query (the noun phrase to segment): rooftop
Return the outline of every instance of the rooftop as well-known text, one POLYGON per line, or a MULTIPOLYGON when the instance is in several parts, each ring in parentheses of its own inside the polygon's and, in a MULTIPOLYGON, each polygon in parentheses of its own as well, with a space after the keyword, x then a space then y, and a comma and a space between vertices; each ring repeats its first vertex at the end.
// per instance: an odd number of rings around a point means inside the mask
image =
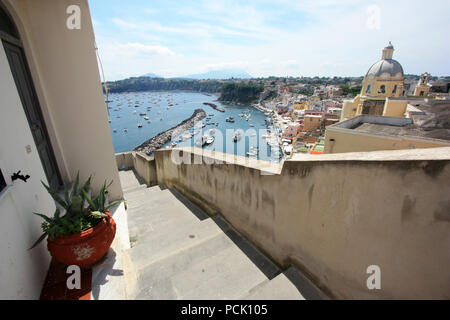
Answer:
POLYGON ((425 101, 415 104, 416 111, 411 114, 411 118, 399 118, 378 116, 362 115, 333 125, 327 128, 336 128, 351 129, 360 132, 372 134, 376 134, 394 136, 403 136, 418 137, 423 139, 440 140, 450 141, 450 101, 442 100, 425 101))

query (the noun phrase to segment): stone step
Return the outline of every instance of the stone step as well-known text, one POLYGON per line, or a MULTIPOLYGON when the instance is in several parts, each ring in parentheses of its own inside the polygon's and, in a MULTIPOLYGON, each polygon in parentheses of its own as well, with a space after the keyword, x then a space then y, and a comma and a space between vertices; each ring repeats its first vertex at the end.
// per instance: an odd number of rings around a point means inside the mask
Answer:
POLYGON ((138 177, 136 175, 132 170, 129 170, 125 171, 119 171, 119 177, 121 184, 122 188, 128 188, 132 186, 136 186, 141 184, 138 177))
POLYGON ((127 286, 125 291, 129 299, 291 299, 320 299, 324 297, 311 282, 296 269, 292 267, 284 272, 219 216, 209 218, 202 210, 192 203, 175 189, 168 189, 163 186, 146 187, 133 171, 121 171, 120 175, 127 205, 127 216, 131 247, 123 252, 123 261, 127 286))
POLYGON ((164 192, 168 190, 162 190, 158 187, 149 187, 151 188, 145 187, 146 188, 138 187, 134 187, 134 189, 130 189, 129 191, 125 192, 124 193, 124 199, 129 202, 134 200, 138 200, 142 198, 157 197, 158 197, 161 192, 164 192))
MULTIPOLYGON (((248 293, 251 289, 268 279, 262 271, 234 244, 232 240, 223 233, 216 224, 216 235, 207 239, 198 232, 195 238, 180 239, 184 245, 180 246, 168 241, 167 246, 171 248, 169 253, 161 247, 160 252, 155 249, 152 259, 146 260, 146 265, 137 272, 134 298, 139 299, 237 299, 248 293), (199 238, 204 240, 189 246, 188 241, 199 238)), ((145 252, 136 252, 130 257, 133 262, 145 252)), ((210 218, 199 224, 214 223, 210 218)))
POLYGON ((184 204, 168 190, 158 191, 157 195, 151 194, 151 189, 147 192, 143 192, 133 200, 127 201, 128 207, 128 223, 130 236, 130 240, 134 245, 142 235, 160 228, 167 228, 168 225, 175 224, 182 226, 187 223, 200 221, 198 212, 192 211, 192 207, 188 207, 184 204))
POLYGON ((160 205, 152 209, 142 209, 141 211, 135 212, 133 216, 128 218, 128 224, 131 243, 133 241, 133 246, 142 236, 159 228, 167 228, 168 225, 175 224, 185 225, 191 222, 200 222, 195 215, 194 215, 188 210, 180 205, 170 204, 160 205))
POLYGON ((154 228, 147 230, 146 234, 141 234, 143 238, 138 238, 134 246, 127 251, 137 270, 141 270, 151 264, 168 256, 176 254, 180 252, 214 237, 222 233, 221 229, 210 219, 207 219, 202 221, 185 221, 179 224, 175 223, 165 223, 165 228, 154 228))
POLYGON ((268 280, 264 282, 250 290, 250 293, 243 297, 241 299, 250 300, 306 300, 303 296, 292 282, 287 278, 285 274, 281 273, 272 280, 268 280))
POLYGON ((123 188, 123 189, 124 198, 128 197, 126 196, 133 193, 136 191, 142 190, 147 188, 147 185, 143 184, 136 186, 134 185, 127 188, 123 188))
POLYGON ((172 196, 169 192, 165 192, 161 193, 157 198, 148 193, 143 193, 134 199, 126 200, 129 216, 133 216, 136 212, 140 212, 143 210, 147 210, 156 208, 159 206, 163 206, 167 204, 171 204, 181 206, 179 205, 183 205, 172 196))
POLYGON ((243 253, 245 253, 250 260, 265 274, 268 279, 272 279, 282 272, 281 271, 278 266, 274 263, 262 253, 252 244, 240 234, 230 225, 223 219, 219 216, 213 216, 212 219, 243 253))
POLYGON ((283 273, 289 280, 299 291, 306 300, 327 300, 330 298, 326 294, 315 285, 309 278, 304 275, 301 271, 294 267, 290 267, 285 271, 283 273))

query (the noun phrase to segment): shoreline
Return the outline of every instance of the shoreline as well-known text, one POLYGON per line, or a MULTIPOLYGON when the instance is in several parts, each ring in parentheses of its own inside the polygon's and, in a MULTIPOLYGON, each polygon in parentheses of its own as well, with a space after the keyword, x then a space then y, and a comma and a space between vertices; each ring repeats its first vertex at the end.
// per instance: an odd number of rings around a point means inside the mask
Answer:
POLYGON ((184 120, 177 125, 167 130, 160 133, 154 137, 150 138, 140 145, 132 150, 135 151, 143 152, 148 155, 149 155, 160 148, 172 139, 172 136, 178 136, 183 132, 192 128, 196 122, 201 120, 206 117, 206 112, 202 109, 195 109, 195 110, 192 116, 184 120))

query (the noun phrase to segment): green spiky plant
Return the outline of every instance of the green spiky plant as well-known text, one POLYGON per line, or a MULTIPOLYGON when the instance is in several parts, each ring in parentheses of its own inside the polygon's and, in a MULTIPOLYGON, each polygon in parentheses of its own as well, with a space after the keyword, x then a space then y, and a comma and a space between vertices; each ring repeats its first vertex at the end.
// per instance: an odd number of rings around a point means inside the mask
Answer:
POLYGON ((67 235, 76 234, 94 227, 108 216, 104 213, 111 207, 122 201, 115 201, 106 206, 106 195, 108 187, 113 183, 107 184, 105 181, 97 196, 92 199, 89 195, 92 176, 89 177, 84 184, 80 187, 79 182, 79 173, 78 173, 70 193, 67 183, 64 183, 64 196, 63 198, 42 181, 41 182, 56 203, 64 209, 65 213, 62 217, 60 208, 56 209, 53 217, 49 217, 40 213, 33 213, 41 218, 45 221, 41 225, 43 233, 33 245, 30 249, 32 249, 47 237, 51 242, 58 237, 67 235))

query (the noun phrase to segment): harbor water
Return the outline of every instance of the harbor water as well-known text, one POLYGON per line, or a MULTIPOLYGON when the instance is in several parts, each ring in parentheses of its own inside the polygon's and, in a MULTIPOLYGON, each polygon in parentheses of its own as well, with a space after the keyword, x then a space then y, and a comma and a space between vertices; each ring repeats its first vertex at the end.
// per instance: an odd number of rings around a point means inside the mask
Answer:
POLYGON ((135 92, 110 94, 108 106, 111 132, 115 153, 130 151, 154 136, 175 126, 192 115, 195 109, 203 109, 208 116, 202 120, 203 128, 200 123, 197 127, 190 130, 191 135, 195 133, 192 137, 185 133, 181 133, 175 137, 163 147, 175 146, 198 146, 208 149, 268 161, 278 162, 280 159, 278 147, 269 146, 266 141, 267 127, 265 114, 249 105, 241 105, 227 104, 216 101, 218 97, 215 95, 191 92, 135 92), (226 112, 221 112, 203 104, 204 102, 211 103, 223 108, 226 112), (213 137, 214 141, 201 146, 202 136, 213 137), (241 134, 235 142, 233 138, 238 130, 241 134), (234 118, 234 122, 227 121, 230 117, 234 118))

